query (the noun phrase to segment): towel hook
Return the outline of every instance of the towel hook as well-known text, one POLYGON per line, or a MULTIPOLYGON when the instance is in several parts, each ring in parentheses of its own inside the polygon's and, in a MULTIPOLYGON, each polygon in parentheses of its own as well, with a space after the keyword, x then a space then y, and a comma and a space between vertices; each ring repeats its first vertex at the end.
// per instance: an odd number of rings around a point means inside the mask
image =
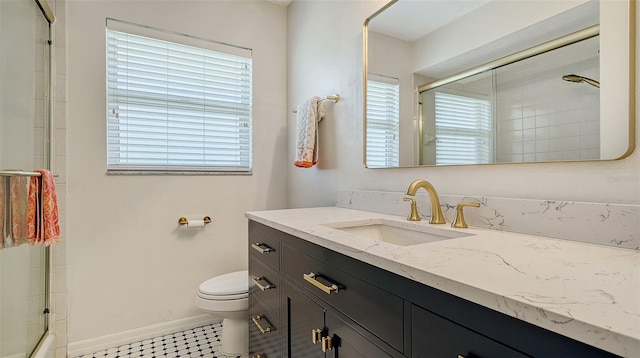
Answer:
MULTIPOLYGON (((322 98, 320 101, 330 100, 334 102, 335 103, 339 102, 340 96, 339 94, 336 94, 332 95, 328 95, 322 98)), ((297 110, 293 108, 292 113, 297 113, 297 110)))

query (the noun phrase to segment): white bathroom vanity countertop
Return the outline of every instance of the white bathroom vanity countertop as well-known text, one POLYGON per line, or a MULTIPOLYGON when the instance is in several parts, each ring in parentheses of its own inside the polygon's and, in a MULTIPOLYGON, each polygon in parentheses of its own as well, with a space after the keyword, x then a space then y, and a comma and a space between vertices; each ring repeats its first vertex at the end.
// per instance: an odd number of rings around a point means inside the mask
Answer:
POLYGON ((336 207, 315 208, 246 212, 247 218, 389 271, 568 337, 625 357, 640 357, 640 251, 609 247, 529 235, 474 228, 454 229, 448 225, 432 225, 425 221, 409 223, 404 217, 336 207), (470 234, 470 236, 410 246, 399 246, 349 233, 323 225, 329 223, 366 220, 384 219, 408 226, 421 225, 470 234))

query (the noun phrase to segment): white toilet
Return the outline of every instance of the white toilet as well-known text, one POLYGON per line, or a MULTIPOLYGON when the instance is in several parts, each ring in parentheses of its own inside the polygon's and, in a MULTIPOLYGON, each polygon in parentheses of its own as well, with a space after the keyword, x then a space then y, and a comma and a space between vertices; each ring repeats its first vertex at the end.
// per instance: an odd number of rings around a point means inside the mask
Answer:
POLYGON ((223 318, 222 326, 221 353, 225 354, 238 355, 246 354, 248 350, 248 270, 229 273, 214 277, 200 284, 195 305, 213 315, 223 318))

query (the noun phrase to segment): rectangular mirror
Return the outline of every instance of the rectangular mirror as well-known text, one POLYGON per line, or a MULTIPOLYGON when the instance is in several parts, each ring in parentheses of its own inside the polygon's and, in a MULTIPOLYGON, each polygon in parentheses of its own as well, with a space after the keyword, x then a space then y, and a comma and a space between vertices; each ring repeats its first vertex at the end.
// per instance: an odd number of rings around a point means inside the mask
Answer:
POLYGON ((633 152, 635 136, 633 63, 634 1, 527 1, 481 0, 459 1, 435 0, 394 0, 367 19, 364 25, 364 165, 369 168, 410 167, 426 165, 452 165, 621 159, 633 152))

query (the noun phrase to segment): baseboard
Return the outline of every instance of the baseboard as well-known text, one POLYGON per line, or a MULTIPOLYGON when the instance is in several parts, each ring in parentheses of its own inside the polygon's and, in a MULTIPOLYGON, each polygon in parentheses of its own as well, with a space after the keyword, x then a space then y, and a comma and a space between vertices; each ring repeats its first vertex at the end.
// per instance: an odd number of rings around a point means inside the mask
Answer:
POLYGON ((164 335, 210 324, 220 322, 220 318, 207 314, 197 316, 140 328, 127 331, 68 344, 68 357, 76 357, 97 352, 111 348, 164 335))
POLYGON ((27 357, 26 353, 23 353, 19 354, 8 356, 2 357, 5 358, 25 358, 27 357))

